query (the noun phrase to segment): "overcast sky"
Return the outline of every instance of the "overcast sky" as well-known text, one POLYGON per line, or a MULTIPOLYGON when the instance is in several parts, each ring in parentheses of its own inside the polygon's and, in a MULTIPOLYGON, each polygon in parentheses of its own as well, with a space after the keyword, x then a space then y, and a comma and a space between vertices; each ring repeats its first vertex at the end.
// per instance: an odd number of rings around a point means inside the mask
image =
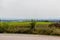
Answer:
POLYGON ((56 18, 60 18, 60 0, 0 0, 0 18, 10 19, 11 18, 22 19, 26 19, 24 18, 28 19, 32 19, 37 18, 38 19, 42 18, 43 19, 56 18))

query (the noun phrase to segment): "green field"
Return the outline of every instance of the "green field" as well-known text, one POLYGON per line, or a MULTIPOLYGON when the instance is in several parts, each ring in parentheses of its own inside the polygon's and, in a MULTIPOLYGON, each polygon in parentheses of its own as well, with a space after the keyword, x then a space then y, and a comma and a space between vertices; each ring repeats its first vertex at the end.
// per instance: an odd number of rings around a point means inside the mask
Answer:
MULTIPOLYGON (((7 23, 9 25, 30 25, 31 22, 1 22, 0 24, 7 23)), ((36 25, 42 24, 46 25, 45 24, 49 25, 48 24, 54 23, 52 22, 36 22, 36 25)))
POLYGON ((0 22, 0 33, 20 33, 33 34, 38 34, 51 35, 60 35, 60 23, 48 22, 0 22), (48 26, 51 25, 53 26, 48 26))

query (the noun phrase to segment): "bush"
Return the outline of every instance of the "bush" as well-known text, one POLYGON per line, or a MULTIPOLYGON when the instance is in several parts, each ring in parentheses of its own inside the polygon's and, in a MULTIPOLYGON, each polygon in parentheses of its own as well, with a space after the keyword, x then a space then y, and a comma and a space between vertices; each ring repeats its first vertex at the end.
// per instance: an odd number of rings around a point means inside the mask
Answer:
POLYGON ((60 35, 60 30, 59 26, 60 24, 58 23, 46 24, 42 24, 36 25, 36 21, 32 20, 30 24, 31 25, 11 25, 6 22, 3 22, 2 25, 0 23, 0 33, 24 33, 35 34, 39 34, 52 35, 60 35))

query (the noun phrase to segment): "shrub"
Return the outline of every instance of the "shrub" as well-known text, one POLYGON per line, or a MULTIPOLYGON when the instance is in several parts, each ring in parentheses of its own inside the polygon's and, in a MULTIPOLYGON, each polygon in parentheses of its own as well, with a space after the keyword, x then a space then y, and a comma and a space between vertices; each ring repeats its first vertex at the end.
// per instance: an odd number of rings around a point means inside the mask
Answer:
POLYGON ((24 25, 26 24, 21 25, 17 25, 13 24, 14 25, 10 24, 6 23, 8 22, 2 22, 2 26, 0 23, 0 33, 24 33, 35 34, 39 34, 52 35, 60 35, 60 24, 58 23, 46 24, 37 24, 36 26, 36 21, 32 20, 29 25, 24 25))

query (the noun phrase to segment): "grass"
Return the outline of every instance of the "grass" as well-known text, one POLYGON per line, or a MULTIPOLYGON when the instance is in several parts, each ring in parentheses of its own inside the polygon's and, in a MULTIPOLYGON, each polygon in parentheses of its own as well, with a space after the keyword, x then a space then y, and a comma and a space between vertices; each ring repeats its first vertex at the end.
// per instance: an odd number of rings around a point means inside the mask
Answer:
POLYGON ((31 25, 32 22, 0 22, 0 33, 27 33, 28 34, 29 33, 30 34, 60 35, 60 28, 58 28, 54 26, 54 27, 52 27, 51 28, 47 26, 51 24, 54 24, 54 22, 36 22, 36 25, 35 22, 32 24, 32 26, 31 25), (32 27, 33 25, 34 27, 32 27), (31 27, 33 28, 31 29, 31 27), (35 25, 35 26, 34 26, 35 25))
POLYGON ((37 24, 50 24, 54 22, 52 22, 37 22, 37 24))
MULTIPOLYGON (((1 22, 0 24, 7 23, 9 25, 30 25, 31 22, 1 22)), ((36 25, 41 24, 46 24, 44 25, 48 24, 47 25, 52 23, 54 22, 36 22, 36 25)))

